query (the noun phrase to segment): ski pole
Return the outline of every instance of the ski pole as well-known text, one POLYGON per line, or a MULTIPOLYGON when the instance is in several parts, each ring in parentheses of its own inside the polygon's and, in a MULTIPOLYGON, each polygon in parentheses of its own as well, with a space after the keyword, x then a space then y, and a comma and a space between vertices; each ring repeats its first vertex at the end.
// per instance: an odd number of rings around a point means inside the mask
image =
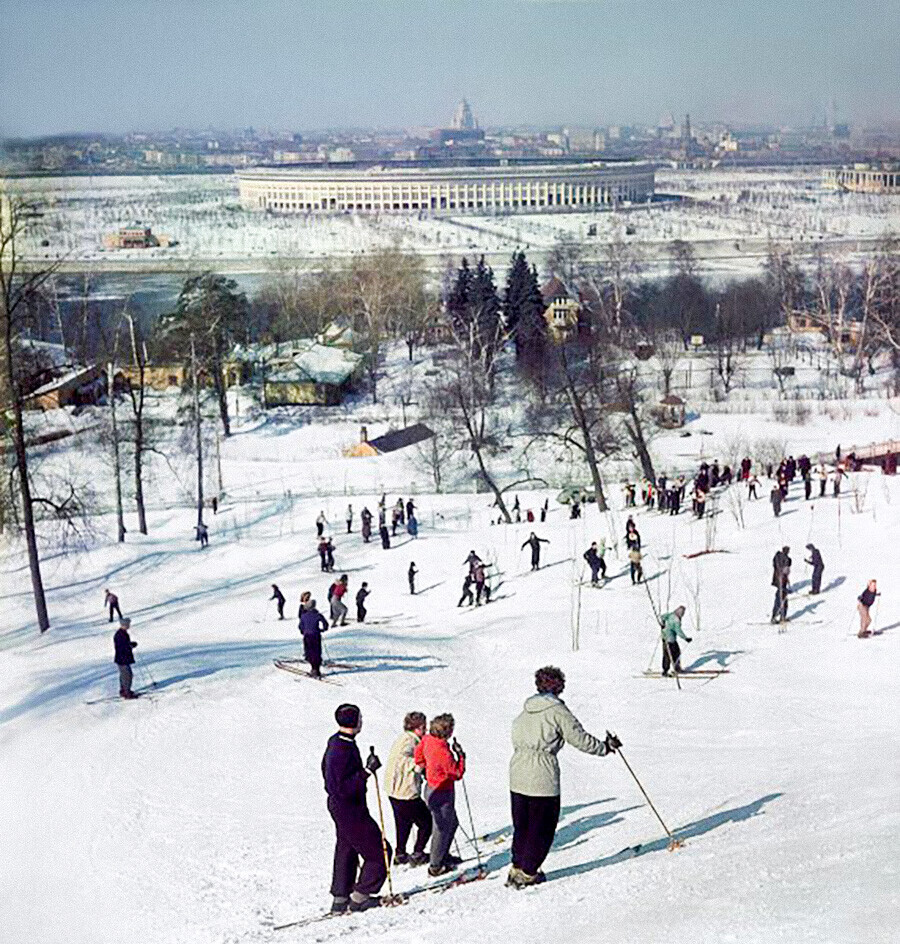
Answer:
MULTIPOLYGON (((475 851, 478 864, 478 871, 479 875, 485 874, 481 858, 480 851, 477 840, 477 834, 474 826, 474 822, 466 785, 464 778, 461 782, 463 787, 463 792, 468 812, 472 834, 472 841, 475 851)), ((454 737, 453 745, 455 749, 459 749, 458 743, 454 737)))
MULTIPOLYGON (((383 852, 389 890, 389 898, 387 903, 391 905, 398 904, 399 898, 393 894, 392 879, 390 865, 390 857, 386 838, 380 789, 377 772, 373 771, 373 777, 376 787, 376 793, 379 816, 383 852)), ((375 756, 375 748, 373 744, 370 748, 370 757, 375 756)))
MULTIPOLYGON (((668 828, 658 812, 649 796, 622 752, 620 747, 615 750, 620 756, 629 772, 635 781, 670 840, 669 852, 684 845, 683 840, 677 839, 668 828)), ((607 730, 607 737, 615 738, 615 735, 611 735, 607 730)))
POLYGON ((147 666, 144 662, 143 658, 138 658, 136 655, 135 660, 137 665, 138 664, 142 670, 150 680, 152 687, 157 687, 157 684, 152 674, 147 666))

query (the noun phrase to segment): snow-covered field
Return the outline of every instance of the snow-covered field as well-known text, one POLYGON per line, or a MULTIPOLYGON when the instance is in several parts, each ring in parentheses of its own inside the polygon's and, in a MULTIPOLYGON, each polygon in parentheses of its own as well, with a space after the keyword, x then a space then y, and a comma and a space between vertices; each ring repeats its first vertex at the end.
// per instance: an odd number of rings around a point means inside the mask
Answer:
POLYGON ((397 243, 439 262, 441 257, 483 253, 498 259, 519 247, 541 255, 563 236, 575 237, 599 253, 607 240, 629 228, 627 239, 642 246, 649 260, 666 259, 665 244, 677 238, 695 241, 699 258, 726 258, 713 269, 739 273, 755 269, 768 240, 811 243, 876 238, 900 225, 900 198, 833 193, 822 189, 819 168, 687 171, 659 168, 656 191, 690 198, 685 202, 659 203, 612 212, 484 217, 338 216, 270 216, 241 210, 234 175, 202 175, 30 178, 15 182, 16 186, 47 199, 48 209, 28 251, 37 258, 52 258, 64 252, 72 264, 156 266, 215 264, 233 271, 260 270, 271 258, 308 259, 343 257, 397 243), (101 237, 137 220, 179 241, 174 247, 142 250, 103 250, 101 237))
MULTIPOLYGON (((414 475, 407 455, 343 461, 337 451, 359 418, 348 414, 342 427, 249 424, 222 447, 223 477, 242 502, 226 501, 211 522, 211 546, 198 550, 185 508, 154 509, 148 538, 131 531, 124 546, 105 539, 85 552, 44 558, 53 628, 40 638, 35 629, 24 556, 11 547, 2 555, 0 653, 0 922, 3 940, 23 944, 346 941, 414 942, 437 935, 459 941, 738 942, 888 942, 896 935, 900 765, 897 725, 900 606, 895 589, 900 481, 870 471, 855 474, 840 497, 804 502, 796 484, 780 519, 764 499, 747 504, 741 529, 722 498, 713 554, 685 557, 707 546, 707 524, 639 510, 648 589, 628 582, 622 508, 602 517, 592 505, 578 522, 543 492, 520 492, 523 510, 551 499, 543 569, 532 575, 522 545, 531 525, 494 526, 485 495, 417 495, 421 536, 399 538, 389 551, 342 532, 345 503, 374 508, 381 487, 407 495, 414 475), (468 758, 467 787, 488 879, 441 894, 418 894, 405 906, 277 932, 273 926, 321 913, 327 907, 333 837, 318 766, 338 702, 358 702, 366 720, 359 744, 385 756, 406 711, 453 712, 468 758), (564 698, 591 732, 617 731, 629 761, 664 819, 686 843, 674 852, 621 760, 563 752, 563 813, 543 886, 520 893, 504 888, 511 836, 507 776, 510 724, 533 687, 533 670, 549 662, 563 667, 569 680, 564 698), (331 630, 325 637, 329 657, 356 667, 334 676, 341 688, 295 677, 273 667, 272 658, 298 655, 297 600, 304 588, 324 602, 329 579, 319 571, 313 519, 323 508, 332 523, 339 572, 370 583, 370 623, 331 630), (646 679, 641 672, 659 660, 651 598, 656 608, 688 607, 685 667, 727 666, 731 672, 711 681, 646 679), (139 645, 136 683, 157 683, 144 700, 86 703, 117 692, 110 626, 101 607, 106 586, 118 593, 139 645), (457 609, 465 555, 473 548, 496 564, 495 601, 479 609, 457 609), (793 594, 785 633, 768 624, 772 554, 784 543, 791 545, 793 594), (583 550, 601 536, 619 545, 607 556, 612 579, 602 590, 581 587, 583 550), (855 638, 855 598, 873 576, 881 581, 875 638, 855 638), (804 545, 812 540, 827 563, 822 596, 810 597, 804 545), (289 619, 279 623, 267 598, 274 581, 287 593, 289 619), (405 574, 411 560, 418 566, 420 593, 409 596, 405 574)), ((691 439, 669 434, 653 446, 673 469, 760 435, 784 436, 789 452, 828 450, 864 422, 862 439, 897 437, 897 416, 852 414, 845 422, 822 415, 798 430, 750 414, 700 418, 690 425, 691 439)), ((422 888, 423 869, 395 869, 394 890, 422 888)), ((457 806, 466 833, 470 826, 462 793, 457 806)))

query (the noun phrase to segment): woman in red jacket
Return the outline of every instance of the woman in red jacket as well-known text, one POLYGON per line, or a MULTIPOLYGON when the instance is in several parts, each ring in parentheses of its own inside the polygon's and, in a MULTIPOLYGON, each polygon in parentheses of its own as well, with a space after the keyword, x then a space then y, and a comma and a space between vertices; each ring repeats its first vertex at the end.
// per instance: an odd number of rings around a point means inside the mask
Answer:
POLYGON ((465 755, 457 743, 452 750, 448 742, 454 731, 454 720, 451 714, 437 715, 431 722, 429 731, 415 748, 414 759, 416 765, 424 768, 426 782, 424 797, 432 815, 433 825, 430 854, 429 875, 436 876, 452 871, 462 861, 448 853, 458 825, 458 820, 455 810, 455 782, 463 777, 465 770, 465 755))

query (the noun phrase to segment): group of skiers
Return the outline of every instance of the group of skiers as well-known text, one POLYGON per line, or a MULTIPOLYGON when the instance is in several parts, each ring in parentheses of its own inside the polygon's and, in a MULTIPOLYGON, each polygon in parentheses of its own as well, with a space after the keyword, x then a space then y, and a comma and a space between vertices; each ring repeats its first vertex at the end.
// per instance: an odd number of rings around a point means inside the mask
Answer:
MULTIPOLYGON (((456 810, 456 785, 466 775, 466 754, 453 736, 455 724, 452 714, 438 714, 427 726, 424 713, 412 710, 403 719, 403 729, 390 749, 384 780, 394 819, 396 846, 392 849, 383 828, 369 813, 366 797, 368 778, 375 778, 382 765, 373 746, 364 763, 356 739, 364 724, 359 706, 344 703, 335 710, 338 731, 330 737, 321 764, 329 814, 334 822, 336 837, 331 881, 332 913, 365 911, 382 903, 378 895, 386 879, 390 865, 428 866, 428 874, 434 878, 454 871, 463 861, 450 853, 459 822, 456 810), (406 849, 414 828, 415 838, 411 852, 406 849)), ((512 859, 506 885, 517 889, 540 884, 547 879, 541 868, 552 845, 560 814, 560 775, 557 755, 566 742, 586 753, 604 757, 619 750, 622 741, 608 732, 603 740, 587 733, 560 697, 566 684, 563 672, 550 665, 535 672, 536 693, 527 699, 523 710, 513 722, 509 785, 513 828, 512 859)))
POLYGON ((487 581, 487 566, 473 549, 463 563, 468 568, 464 578, 461 597, 457 605, 458 608, 464 604, 480 606, 483 596, 485 604, 490 602, 491 591, 487 581), (471 593, 473 585, 475 589, 475 594, 471 593))
MULTIPOLYGON (((415 502, 411 499, 405 501, 401 498, 391 507, 390 531, 388 527, 386 495, 384 493, 378 503, 378 534, 384 549, 390 549, 390 537, 396 536, 398 527, 404 526, 408 534, 415 539, 418 535, 418 520, 415 514, 415 502)), ((372 536, 373 522, 373 515, 365 505, 360 512, 360 533, 365 544, 369 542, 372 536)), ((330 546, 332 538, 325 536, 325 528, 329 524, 323 510, 316 518, 317 536, 320 542, 319 547, 321 555, 323 551, 323 541, 330 546)), ((353 530, 354 510, 351 502, 347 507, 345 514, 346 533, 351 534, 353 530)))

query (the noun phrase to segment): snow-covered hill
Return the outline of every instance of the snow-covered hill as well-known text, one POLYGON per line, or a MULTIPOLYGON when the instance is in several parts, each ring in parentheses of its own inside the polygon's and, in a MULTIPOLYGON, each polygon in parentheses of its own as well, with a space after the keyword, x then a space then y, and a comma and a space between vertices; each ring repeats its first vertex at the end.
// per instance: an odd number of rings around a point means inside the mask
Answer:
MULTIPOLYGON (((333 523, 338 572, 349 574, 351 594, 367 579, 371 623, 332 630, 325 637, 329 657, 356 667, 333 676, 339 687, 293 676, 274 667, 272 659, 300 654, 295 615, 300 591, 309 588, 324 605, 328 583, 314 550, 319 499, 272 499, 219 509, 205 552, 189 539, 183 511, 153 513, 150 536, 45 561, 53 628, 41 638, 34 631, 25 558, 4 557, 0 659, 0 922, 3 941, 32 944, 369 940, 713 942, 887 942, 896 934, 900 763, 897 728, 900 604, 893 581, 900 520, 900 482, 865 471, 856 475, 859 495, 805 502, 797 485, 778 520, 764 499, 747 505, 741 530, 722 500, 713 554, 687 558, 707 545, 706 523, 639 510, 635 516, 644 540, 647 587, 630 585, 623 547, 624 511, 602 516, 591 506, 578 522, 551 499, 548 521, 532 527, 549 541, 541 571, 531 574, 522 545, 532 525, 494 525, 484 496, 418 496, 420 537, 399 537, 388 552, 333 523), (466 783, 488 879, 441 894, 418 894, 406 905, 280 932, 273 926, 321 913, 328 906, 333 833, 318 769, 337 703, 358 702, 365 716, 360 744, 386 755, 407 711, 452 712, 470 763, 466 783), (617 731, 626 757, 684 848, 667 852, 665 835, 621 760, 563 751, 563 813, 543 886, 518 893, 504 887, 511 835, 507 773, 511 722, 533 690, 533 670, 549 662, 567 672, 565 700, 591 732, 617 731), (731 672, 709 681, 644 678, 642 671, 659 660, 651 600, 658 609, 688 609, 685 666, 727 666, 731 672), (110 626, 101 607, 106 586, 118 592, 139 646, 136 683, 153 693, 134 702, 94 701, 117 692, 110 626), (465 555, 473 548, 496 564, 495 600, 484 608, 457 608, 465 555), (769 625, 771 557, 783 543, 791 545, 793 590, 785 633, 769 625), (612 579, 600 590, 583 586, 583 550, 600 536, 620 544, 607 556, 612 579), (855 599, 871 576, 882 583, 875 638, 855 638, 855 599), (810 598, 804 547, 810 540, 822 550, 826 565, 823 595, 810 598), (268 598, 273 581, 288 594, 288 619, 280 623, 268 598), (405 574, 411 560, 419 567, 419 593, 409 596, 405 574)), ((400 867, 393 874, 394 890, 411 891, 428 880, 423 870, 400 867)), ((523 509, 540 507, 545 493, 521 493, 523 509)), ((472 832, 462 793, 457 805, 466 834, 472 832)), ((353 506, 374 508, 378 496, 356 497, 353 506)), ((339 520, 345 503, 332 498, 328 512, 339 520)))

